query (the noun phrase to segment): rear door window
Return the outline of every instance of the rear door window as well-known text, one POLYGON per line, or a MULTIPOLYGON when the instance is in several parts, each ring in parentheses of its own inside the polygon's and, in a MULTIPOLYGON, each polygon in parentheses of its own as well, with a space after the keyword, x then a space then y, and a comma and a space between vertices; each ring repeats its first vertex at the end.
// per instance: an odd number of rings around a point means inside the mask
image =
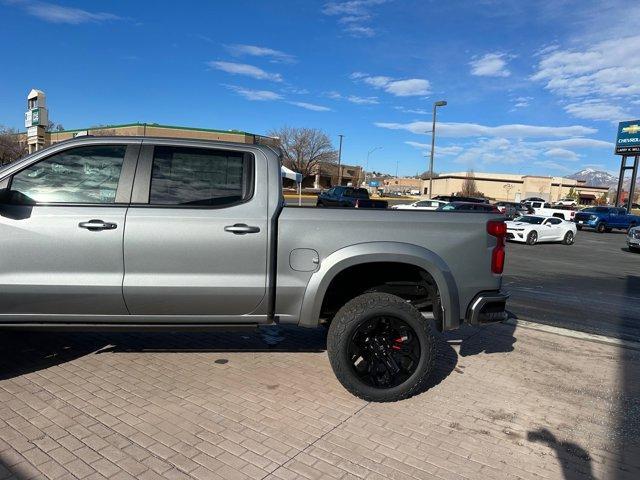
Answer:
POLYGON ((251 196, 253 189, 252 173, 253 169, 253 155, 243 152, 183 147, 155 146, 154 153, 150 188, 149 203, 153 205, 170 205, 224 207, 243 202, 251 196))

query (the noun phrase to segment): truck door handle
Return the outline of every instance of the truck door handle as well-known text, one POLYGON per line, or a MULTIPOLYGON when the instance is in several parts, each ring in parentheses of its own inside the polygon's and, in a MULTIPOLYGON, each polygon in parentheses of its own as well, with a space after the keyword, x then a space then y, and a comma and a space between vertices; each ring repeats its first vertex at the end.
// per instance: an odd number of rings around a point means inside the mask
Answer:
POLYGON ((238 223, 230 226, 227 226, 223 229, 226 231, 238 235, 242 235, 250 233, 256 233, 260 232, 260 228, 256 226, 250 226, 242 223, 238 223))
POLYGON ((97 219, 93 219, 85 222, 81 222, 77 225, 80 227, 92 231, 108 230, 112 230, 117 228, 117 223, 106 222, 97 219))

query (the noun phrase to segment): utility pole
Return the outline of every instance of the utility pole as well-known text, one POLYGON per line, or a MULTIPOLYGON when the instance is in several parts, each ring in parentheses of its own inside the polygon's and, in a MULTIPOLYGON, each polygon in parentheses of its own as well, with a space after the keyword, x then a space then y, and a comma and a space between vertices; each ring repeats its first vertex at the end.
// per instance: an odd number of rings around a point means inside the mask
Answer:
POLYGON ((338 184, 340 187, 342 180, 342 175, 341 158, 342 144, 344 135, 340 134, 339 135, 339 145, 338 166, 338 184))
POLYGON ((429 198, 433 198, 432 185, 434 156, 435 142, 436 115, 436 107, 446 106, 447 102, 443 100, 434 102, 433 107, 432 132, 431 149, 429 171, 429 198))
POLYGON ((374 147, 374 148, 368 151, 366 159, 366 168, 364 174, 365 179, 365 183, 367 183, 367 176, 369 169, 369 158, 371 154, 372 153, 377 150, 383 148, 380 146, 376 147, 374 147))
POLYGON ((396 163, 396 172, 395 176, 397 180, 398 177, 398 173, 399 161, 397 158, 396 163))

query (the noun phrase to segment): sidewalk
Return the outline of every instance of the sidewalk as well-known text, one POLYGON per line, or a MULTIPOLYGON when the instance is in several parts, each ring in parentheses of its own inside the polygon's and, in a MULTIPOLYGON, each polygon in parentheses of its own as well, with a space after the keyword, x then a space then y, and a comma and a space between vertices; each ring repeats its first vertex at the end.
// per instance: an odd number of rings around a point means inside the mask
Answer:
POLYGON ((438 369, 430 389, 417 397, 394 404, 370 404, 350 396, 335 380, 326 357, 322 332, 290 328, 272 329, 257 333, 166 334, 0 334, 0 478, 175 479, 411 478, 470 479, 640 479, 640 352, 503 324, 478 330, 470 328, 439 338, 438 369))

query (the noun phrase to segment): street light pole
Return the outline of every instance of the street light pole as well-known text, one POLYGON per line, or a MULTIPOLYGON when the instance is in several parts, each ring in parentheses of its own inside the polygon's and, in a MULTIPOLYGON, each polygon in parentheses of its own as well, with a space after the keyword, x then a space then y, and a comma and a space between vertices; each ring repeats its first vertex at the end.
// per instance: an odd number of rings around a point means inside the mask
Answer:
POLYGON ((447 106, 447 102, 443 100, 434 102, 433 107, 432 133, 431 148, 430 160, 429 171, 429 199, 433 198, 432 186, 433 168, 434 157, 435 141, 436 114, 437 107, 447 106))
POLYGON ((378 146, 368 151, 366 159, 365 176, 365 184, 367 181, 367 175, 369 170, 368 167, 370 154, 379 149, 383 149, 382 148, 381 146, 378 146))
POLYGON ((341 186, 342 176, 341 160, 341 156, 343 137, 345 135, 339 134, 339 146, 338 167, 338 185, 341 186))

